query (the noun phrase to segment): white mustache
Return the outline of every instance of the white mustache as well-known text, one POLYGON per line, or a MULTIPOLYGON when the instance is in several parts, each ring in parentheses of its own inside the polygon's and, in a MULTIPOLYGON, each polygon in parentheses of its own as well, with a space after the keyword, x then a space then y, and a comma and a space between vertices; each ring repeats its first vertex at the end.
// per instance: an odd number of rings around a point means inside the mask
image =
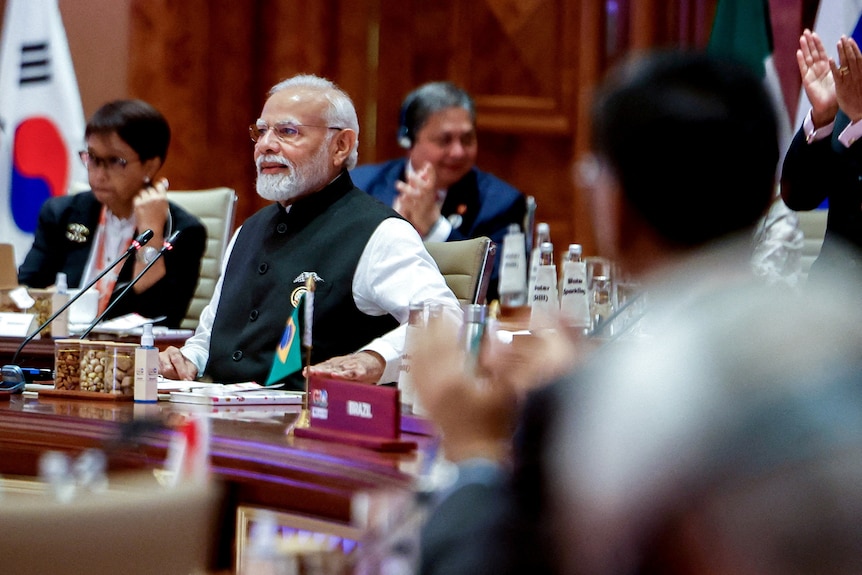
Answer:
POLYGON ((282 157, 277 155, 265 155, 257 158, 256 163, 256 167, 258 172, 260 172, 263 163, 277 163, 283 166, 292 168, 292 165, 289 161, 282 157))

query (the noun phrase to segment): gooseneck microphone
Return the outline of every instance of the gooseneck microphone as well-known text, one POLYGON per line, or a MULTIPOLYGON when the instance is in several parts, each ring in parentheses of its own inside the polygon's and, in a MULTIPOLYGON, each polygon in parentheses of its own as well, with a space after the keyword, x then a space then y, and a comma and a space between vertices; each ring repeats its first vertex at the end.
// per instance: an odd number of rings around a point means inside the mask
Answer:
POLYGON ((173 245, 180 233, 180 230, 176 230, 169 238, 165 240, 162 248, 158 251, 156 255, 145 267, 138 275, 134 277, 130 283, 112 300, 106 308, 88 327, 79 337, 79 339, 85 339, 90 333, 110 311, 141 278, 163 255, 165 252, 173 249, 173 245))
POLYGON ((149 242, 154 235, 153 230, 147 229, 135 238, 123 254, 109 266, 101 272, 83 288, 82 288, 33 332, 24 339, 13 356, 11 364, 3 365, 2 370, 2 382, 0 382, 0 392, 6 392, 17 393, 23 391, 25 382, 23 371, 17 364, 18 357, 23 348, 49 325, 104 276, 124 261, 133 253, 149 242))

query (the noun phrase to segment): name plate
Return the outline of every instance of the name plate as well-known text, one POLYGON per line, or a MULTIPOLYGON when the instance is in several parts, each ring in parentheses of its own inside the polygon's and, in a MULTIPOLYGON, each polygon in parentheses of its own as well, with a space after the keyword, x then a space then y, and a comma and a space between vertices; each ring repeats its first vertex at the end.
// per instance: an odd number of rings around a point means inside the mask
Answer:
POLYGON ((0 336, 11 337, 25 337, 34 330, 36 329, 35 320, 35 314, 7 312, 0 312, 0 336))
POLYGON ((309 379, 308 405, 310 420, 310 427, 293 429, 296 436, 345 442, 384 451, 405 451, 416 448, 416 442, 400 440, 400 392, 394 387, 385 387, 349 381, 315 377, 309 379))

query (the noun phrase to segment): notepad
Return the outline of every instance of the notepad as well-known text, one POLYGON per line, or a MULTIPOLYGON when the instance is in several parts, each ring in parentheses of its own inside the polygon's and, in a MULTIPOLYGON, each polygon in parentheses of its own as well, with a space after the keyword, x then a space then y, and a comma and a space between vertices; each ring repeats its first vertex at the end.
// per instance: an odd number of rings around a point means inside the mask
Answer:
POLYGON ((212 385, 194 390, 170 392, 170 402, 203 404, 208 405, 257 405, 302 404, 304 393, 299 391, 292 391, 276 389, 269 389, 256 383, 250 382, 226 385, 212 385))

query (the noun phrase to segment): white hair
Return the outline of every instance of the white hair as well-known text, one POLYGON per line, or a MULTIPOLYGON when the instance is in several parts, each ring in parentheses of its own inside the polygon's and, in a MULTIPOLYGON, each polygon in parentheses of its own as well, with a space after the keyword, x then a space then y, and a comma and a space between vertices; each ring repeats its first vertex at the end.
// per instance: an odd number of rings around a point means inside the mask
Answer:
MULTIPOLYGON (((324 118, 328 125, 351 129, 356 133, 356 140, 345 164, 346 169, 352 169, 357 164, 358 158, 359 134, 359 123, 354 104, 350 96, 333 82, 327 79, 311 74, 301 74, 283 80, 272 87, 268 93, 268 97, 285 89, 298 87, 314 89, 322 92, 324 96, 330 104, 330 108, 325 113, 324 118)), ((331 132, 327 137, 327 143, 335 135, 331 132)))

